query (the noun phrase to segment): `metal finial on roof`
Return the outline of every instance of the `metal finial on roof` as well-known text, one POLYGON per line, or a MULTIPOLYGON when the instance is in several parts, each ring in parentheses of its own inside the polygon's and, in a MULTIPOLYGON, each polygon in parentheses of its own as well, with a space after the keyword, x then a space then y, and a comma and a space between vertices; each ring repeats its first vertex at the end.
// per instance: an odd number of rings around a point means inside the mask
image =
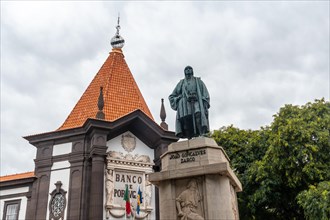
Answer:
POLYGON ((118 13, 117 27, 116 25, 116 29, 117 29, 115 36, 111 39, 111 44, 113 48, 117 48, 121 49, 124 45, 125 44, 125 40, 121 37, 119 33, 120 27, 120 17, 118 13))
POLYGON ((116 35, 119 35, 120 26, 119 22, 120 24, 120 15, 118 14, 117 26, 116 27, 117 30, 116 35))
POLYGON ((163 129, 168 130, 168 126, 166 122, 165 121, 166 117, 166 113, 164 105, 164 100, 162 97, 161 102, 161 104, 160 117, 162 121, 160 124, 160 125, 163 129))
POLYGON ((100 93, 98 99, 98 104, 97 102, 98 107, 98 111, 96 115, 96 118, 99 119, 105 119, 105 115, 103 111, 104 105, 103 91, 103 87, 100 87, 100 93))

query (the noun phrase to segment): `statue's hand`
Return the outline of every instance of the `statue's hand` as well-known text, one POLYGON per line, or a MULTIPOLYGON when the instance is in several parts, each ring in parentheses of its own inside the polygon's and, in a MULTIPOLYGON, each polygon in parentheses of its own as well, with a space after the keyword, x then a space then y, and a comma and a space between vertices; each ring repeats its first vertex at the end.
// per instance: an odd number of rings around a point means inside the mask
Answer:
POLYGON ((183 212, 181 210, 178 215, 180 217, 184 216, 183 212))
POLYGON ((195 94, 190 94, 188 98, 188 102, 193 102, 197 101, 197 95, 195 94))

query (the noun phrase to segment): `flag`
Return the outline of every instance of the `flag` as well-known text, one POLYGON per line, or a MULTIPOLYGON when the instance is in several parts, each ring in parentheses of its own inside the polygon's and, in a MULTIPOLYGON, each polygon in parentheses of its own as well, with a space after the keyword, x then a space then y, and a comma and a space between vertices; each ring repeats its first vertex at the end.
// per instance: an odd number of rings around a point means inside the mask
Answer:
POLYGON ((136 209, 138 215, 140 212, 140 205, 143 201, 142 192, 140 189, 140 185, 138 188, 137 199, 137 208, 136 209))
POLYGON ((126 216, 128 216, 128 218, 131 214, 130 198, 128 197, 130 197, 129 192, 128 185, 126 184, 125 194, 124 195, 124 199, 126 202, 126 216))

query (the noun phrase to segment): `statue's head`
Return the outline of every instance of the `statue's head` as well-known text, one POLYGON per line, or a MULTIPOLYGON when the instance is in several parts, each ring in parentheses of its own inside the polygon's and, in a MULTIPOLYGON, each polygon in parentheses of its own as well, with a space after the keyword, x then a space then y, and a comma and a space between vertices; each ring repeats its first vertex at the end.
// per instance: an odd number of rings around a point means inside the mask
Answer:
POLYGON ((197 189, 197 184, 195 179, 191 179, 193 180, 190 180, 187 186, 188 189, 197 189))
POLYGON ((187 66, 187 68, 186 66, 184 70, 185 76, 188 80, 189 79, 193 76, 193 68, 191 66, 187 66))

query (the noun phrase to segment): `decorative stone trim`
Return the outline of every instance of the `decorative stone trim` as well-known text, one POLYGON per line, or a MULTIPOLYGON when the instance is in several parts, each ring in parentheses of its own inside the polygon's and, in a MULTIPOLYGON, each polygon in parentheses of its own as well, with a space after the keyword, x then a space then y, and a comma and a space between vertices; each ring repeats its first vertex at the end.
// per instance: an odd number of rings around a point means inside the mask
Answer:
POLYGON ((138 167, 142 167, 153 168, 151 167, 155 164, 153 163, 151 163, 150 157, 146 155, 140 155, 136 154, 133 156, 134 155, 127 153, 129 154, 124 155, 122 152, 110 151, 107 154, 107 164, 111 163, 116 164, 132 166, 138 167))
MULTIPOLYGON (((121 218, 125 216, 126 213, 125 208, 125 207, 108 206, 106 207, 107 211, 107 214, 106 219, 109 219, 109 214, 113 217, 117 218, 121 218)), ((135 219, 149 219, 147 218, 150 214, 152 210, 153 209, 147 209, 141 208, 141 214, 137 215, 133 206, 131 206, 132 213, 131 214, 134 220, 135 219)))
POLYGON ((122 136, 121 142, 123 149, 124 147, 124 150, 128 152, 132 152, 136 147, 136 138, 131 135, 128 133, 123 135, 122 136))

